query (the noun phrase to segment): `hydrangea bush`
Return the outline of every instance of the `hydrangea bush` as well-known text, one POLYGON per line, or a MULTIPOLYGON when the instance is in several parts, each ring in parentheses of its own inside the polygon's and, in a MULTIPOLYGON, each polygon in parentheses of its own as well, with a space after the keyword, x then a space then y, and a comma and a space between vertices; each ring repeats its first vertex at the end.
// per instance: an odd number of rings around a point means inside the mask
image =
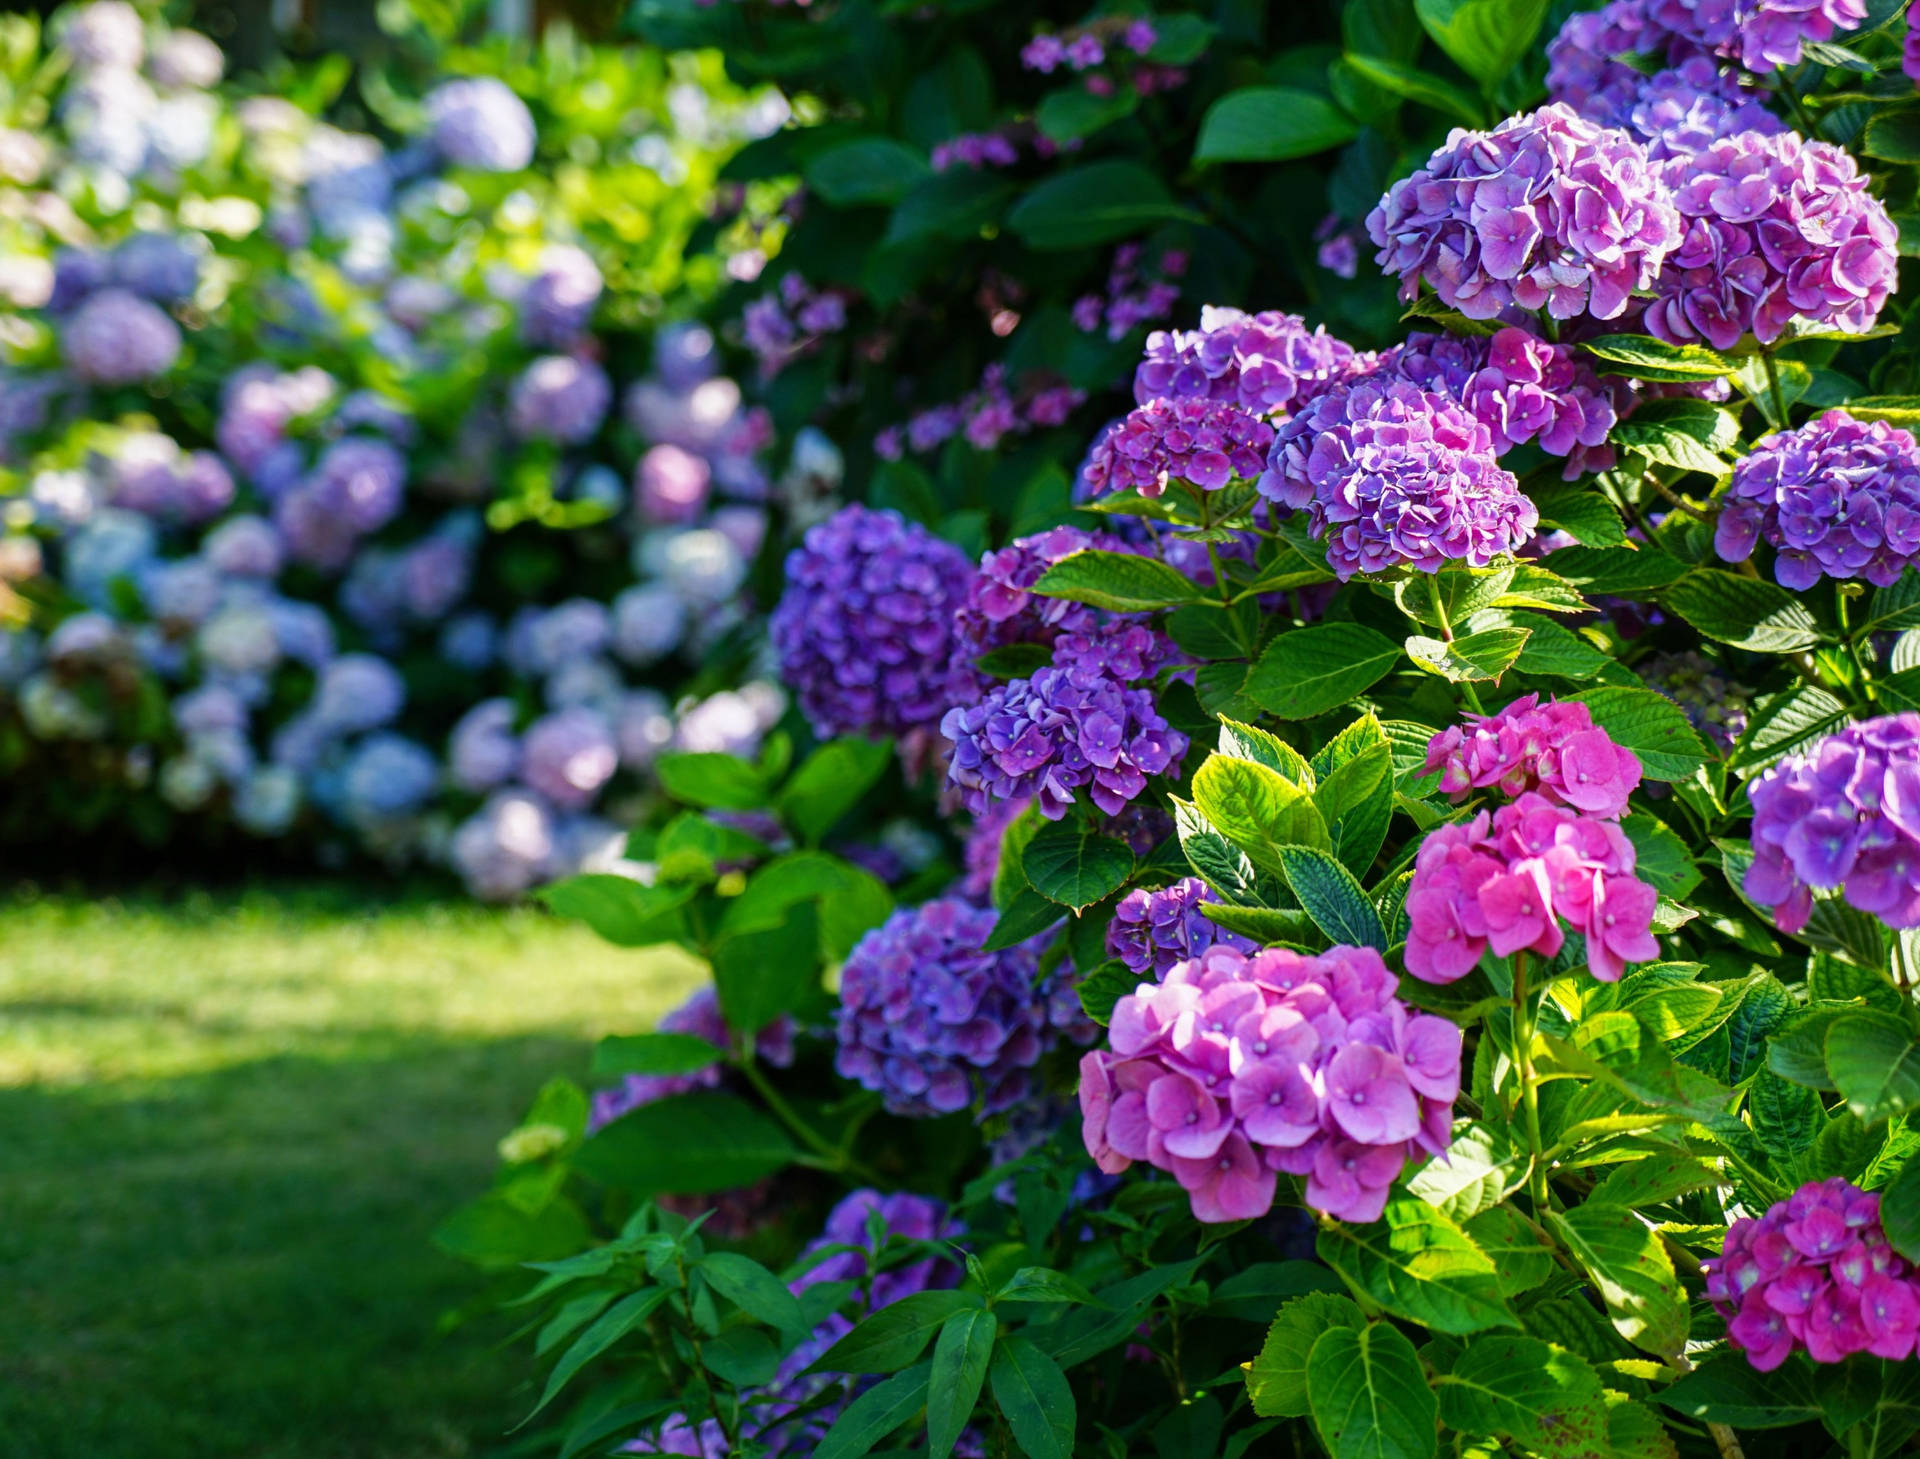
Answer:
POLYGON ((590 1073, 617 1101, 559 1080, 506 1142, 497 1186, 441 1229, 441 1244, 491 1269, 516 1324, 539 1323, 533 1448, 748 1454, 778 1449, 799 1405, 811 1453, 1102 1455, 1899 1455, 1920 1435, 1920 808, 1920 596, 1907 491, 1920 405, 1900 275, 1920 162, 1899 10, 1844 1, 1618 0, 1589 12, 1495 2, 1354 4, 1267 35, 1237 6, 1210 13, 720 2, 635 8, 654 40, 720 44, 737 76, 775 76, 817 116, 741 151, 737 181, 788 180, 761 271, 717 304, 750 349, 777 436, 818 428, 846 450, 846 483, 801 511, 769 637, 795 713, 758 753, 662 762, 675 813, 640 824, 628 849, 647 875, 570 877, 544 899, 624 945, 677 944, 711 968, 713 1022, 606 1039, 590 1073), (893 1303, 860 1277, 808 1284, 820 1222, 849 1259, 929 1277, 893 1303), (875 1191, 944 1203, 915 1226, 881 1211, 851 1240, 842 1203, 875 1191))

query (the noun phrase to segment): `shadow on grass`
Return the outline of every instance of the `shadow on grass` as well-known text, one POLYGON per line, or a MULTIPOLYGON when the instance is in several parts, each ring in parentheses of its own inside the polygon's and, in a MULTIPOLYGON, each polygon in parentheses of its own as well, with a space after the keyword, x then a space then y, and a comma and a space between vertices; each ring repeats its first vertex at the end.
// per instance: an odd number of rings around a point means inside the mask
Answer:
POLYGON ((429 1232, 445 1212, 485 1187, 495 1164, 494 1145, 554 1071, 585 1068, 582 1044, 536 1037, 464 1042, 406 1038, 349 1059, 281 1057, 166 1081, 0 1090, 0 1289, 8 1293, 0 1340, 0 1448, 33 1459, 441 1459, 490 1453, 527 1405, 524 1354, 490 1352, 475 1335, 435 1336, 434 1317, 472 1293, 472 1276, 429 1246, 429 1232))

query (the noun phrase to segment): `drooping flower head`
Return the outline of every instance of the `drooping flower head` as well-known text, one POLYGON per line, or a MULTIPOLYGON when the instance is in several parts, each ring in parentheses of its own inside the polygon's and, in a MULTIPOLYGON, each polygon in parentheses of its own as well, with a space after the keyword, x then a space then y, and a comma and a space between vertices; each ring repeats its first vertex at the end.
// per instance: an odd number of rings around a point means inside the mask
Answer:
POLYGON ((953 896, 898 911, 857 943, 841 970, 840 1006, 836 1016, 837 1072, 882 1095, 891 1112, 920 1118, 949 1114, 977 1105, 987 1114, 1007 1109, 1033 1092, 1032 1066, 1062 1036, 1086 1033, 1084 1019, 1070 986, 1039 977, 1040 942, 1032 941, 998 952, 982 951, 998 917, 995 912, 953 896))
POLYGON ((1496 464, 1491 431, 1456 400, 1402 380, 1366 381, 1321 397, 1281 426, 1259 484, 1260 493, 1285 508, 1307 508, 1310 531, 1328 544, 1328 564, 1343 581, 1357 574, 1407 566, 1432 573, 1450 559, 1481 566, 1520 547, 1533 535, 1539 515, 1512 475, 1496 464))
POLYGON ((1862 1351, 1896 1363, 1912 1359, 1920 1332, 1920 1276, 1889 1244, 1881 1219, 1881 1198, 1837 1178, 1805 1184, 1757 1218, 1741 1218, 1730 1224, 1720 1258, 1703 1263, 1707 1295, 1727 1323, 1728 1337, 1758 1371, 1774 1371, 1798 1348, 1819 1363, 1838 1363, 1862 1351))
POLYGON ((1402 279, 1401 298, 1412 301, 1424 279, 1449 307, 1474 319, 1493 319, 1509 308, 1546 311, 1555 319, 1614 319, 1625 311, 1635 291, 1649 287, 1680 238, 1680 219, 1640 145, 1623 132, 1597 126, 1563 105, 1511 118, 1484 134, 1456 129, 1423 168, 1393 186, 1366 220, 1383 270, 1402 279))
POLYGON ((1837 409, 1799 427, 1763 437, 1735 466, 1715 529, 1715 551, 1726 561, 1745 561, 1760 540, 1776 549, 1775 576, 1783 586, 1801 592, 1823 578, 1862 579, 1883 587, 1893 584, 1920 553, 1920 445, 1908 431, 1885 422, 1861 422, 1837 409))
POLYGON ((1495 715, 1469 717, 1468 725, 1449 727, 1430 740, 1424 771, 1441 773, 1440 789, 1460 804, 1478 789, 1494 788, 1513 799, 1534 791, 1552 803, 1570 806, 1591 815, 1615 820, 1626 812, 1629 796, 1641 779, 1641 761, 1593 723, 1588 705, 1577 701, 1539 703, 1537 694, 1518 698, 1495 715))
POLYGON ((1405 906, 1410 924, 1405 950, 1406 970, 1424 982, 1448 983, 1467 975, 1489 948, 1501 958, 1526 950, 1549 960, 1560 952, 1566 927, 1584 935, 1588 969, 1601 981, 1618 981, 1627 963, 1653 960, 1660 951, 1650 929, 1658 898, 1654 889, 1634 876, 1635 848, 1615 822, 1556 804, 1530 791, 1489 814, 1482 810, 1470 823, 1441 825, 1427 835, 1417 855, 1405 906))
POLYGON ((1920 926, 1920 714, 1905 712, 1850 725, 1804 752, 1784 758, 1747 785, 1754 812, 1751 840, 1755 859, 1743 882, 1748 899, 1771 909, 1781 930, 1797 933, 1809 920, 1814 890, 1839 890, 1848 903, 1898 930, 1920 926))
POLYGON ((1197 331, 1156 331, 1148 336, 1143 362, 1135 369, 1134 388, 1135 403, 1143 407, 1157 399, 1195 399, 1230 404, 1262 416, 1295 410, 1326 389, 1350 377, 1366 357, 1321 327, 1310 330, 1299 316, 1276 311, 1254 313, 1211 305, 1203 307, 1197 331))
POLYGON ((1251 479, 1259 474, 1274 435, 1272 426, 1239 405, 1196 397, 1156 399, 1134 409, 1095 444, 1084 477, 1092 495, 1131 491, 1153 498, 1162 495, 1171 481, 1183 481, 1209 491, 1219 490, 1236 478, 1251 479))
POLYGON ((823 737, 848 734, 900 735, 933 729, 947 708, 946 681, 954 643, 954 614, 965 598, 975 570, 960 550, 895 514, 851 504, 811 529, 786 561, 786 588, 768 626, 784 682, 795 691, 816 732, 823 737))
POLYGON ((1643 315, 1646 331, 1677 344, 1700 339, 1718 349, 1731 349, 1749 331, 1763 344, 1776 341, 1794 318, 1856 334, 1872 327, 1891 293, 1897 269, 1898 229, 1849 154, 1825 142, 1807 142, 1793 132, 1742 132, 1662 164, 1665 179, 1683 219, 1683 236, 1654 283, 1656 297, 1643 315))
POLYGON ((1254 943, 1208 919, 1201 911, 1201 905, 1219 900, 1210 887, 1195 876, 1155 889, 1136 888, 1119 901, 1107 930, 1106 949, 1133 973, 1161 978, 1176 965, 1219 945, 1250 953, 1256 950, 1254 943))
POLYGON ((1080 1094, 1085 1144, 1101 1170, 1116 1174, 1138 1159, 1170 1172, 1189 1193, 1195 1217, 1206 1223, 1253 1219, 1272 1207, 1279 1172, 1305 1176, 1307 1204, 1339 1219, 1365 1223, 1380 1217, 1389 1188, 1411 1160, 1445 1151, 1451 1139, 1451 1107, 1460 1087, 1461 1032, 1452 1022, 1413 1012, 1396 998, 1397 981, 1373 949, 1339 946, 1312 958, 1282 947, 1253 952, 1218 944, 1116 1002, 1109 1027, 1110 1049, 1091 1051, 1081 1061, 1080 1094))

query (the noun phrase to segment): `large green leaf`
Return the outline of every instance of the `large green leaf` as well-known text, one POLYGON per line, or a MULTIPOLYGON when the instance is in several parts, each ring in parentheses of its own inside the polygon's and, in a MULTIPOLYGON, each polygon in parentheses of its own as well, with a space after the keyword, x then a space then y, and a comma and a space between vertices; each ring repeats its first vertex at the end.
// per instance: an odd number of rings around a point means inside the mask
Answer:
POLYGON ((1642 335, 1620 334, 1584 342, 1580 348, 1614 368, 1604 371, 1657 382, 1684 383, 1730 377, 1739 371, 1739 362, 1699 344, 1676 344, 1642 335))
POLYGON ((1404 645, 1407 655, 1418 666, 1453 682, 1497 680, 1519 657, 1530 637, 1530 630, 1523 627, 1502 627, 1464 635, 1450 641, 1422 635, 1409 637, 1404 645))
POLYGON ((841 738, 821 746, 800 765, 779 792, 778 803, 781 818, 809 844, 817 844, 885 772, 893 758, 891 742, 841 738))
POLYGON ((1342 1291, 1338 1281, 1320 1264, 1299 1259, 1258 1263, 1242 1268, 1213 1287, 1207 1309, 1209 1315, 1223 1315, 1264 1325, 1270 1323, 1285 1303, 1309 1293, 1342 1291))
POLYGON ((913 1364, 949 1317, 966 1308, 980 1306, 979 1297, 950 1289, 912 1293, 870 1314, 815 1361, 807 1372, 892 1373, 913 1364))
POLYGON ((1328 829, 1311 795, 1272 769, 1252 761, 1216 754, 1207 759, 1193 777, 1193 801, 1208 820, 1246 854, 1258 868, 1278 874, 1283 871, 1282 850, 1292 844, 1325 848, 1331 845, 1328 829))
POLYGON ((671 798, 700 807, 737 811, 759 809, 767 803, 767 785, 757 767, 737 757, 717 752, 689 752, 661 755, 655 763, 654 772, 664 790, 671 798))
POLYGON ((647 1104, 604 1126, 582 1144, 573 1162, 582 1173, 635 1195, 660 1193, 705 1194, 750 1185, 789 1164, 798 1152, 781 1127, 750 1104, 729 1094, 696 1090, 647 1104))
POLYGON ((899 201, 890 220, 884 244, 895 245, 936 238, 963 240, 975 238, 982 230, 997 221, 1016 190, 1014 183, 992 171, 955 168, 922 180, 899 201))
POLYGON ((927 160, 915 149, 892 138, 873 136, 845 141, 812 157, 803 170, 808 185, 828 202, 836 206, 897 203, 917 183, 931 175, 927 160))
POLYGON ((1911 1262, 1920 1262, 1920 1156, 1909 1155, 1906 1164, 1883 1192, 1881 1205, 1883 1225, 1890 1244, 1911 1262))
POLYGON ((1143 612, 1190 602, 1198 596, 1199 588, 1176 569, 1155 559, 1117 552, 1087 550, 1071 554, 1051 565, 1032 589, 1036 594, 1081 602, 1119 612, 1143 612))
POLYGON ((1281 867, 1301 906, 1333 943, 1373 947, 1384 953, 1389 945, 1379 914, 1352 873, 1329 853, 1309 846, 1290 845, 1277 848, 1281 867))
POLYGON ((993 1312, 982 1308, 969 1308, 955 1313, 945 1321, 935 1342, 929 1379, 928 1408, 928 1453, 931 1459, 947 1459, 973 1414, 988 1372, 999 1324, 993 1312))
POLYGON ((1614 440, 1648 457, 1649 461, 1715 476, 1725 475, 1731 468, 1721 455, 1732 448, 1738 439, 1738 424, 1731 412, 1699 399, 1674 398, 1643 402, 1628 419, 1617 424, 1612 432, 1614 440))
POLYGON ((522 1421, 523 1425, 544 1409, 582 1368, 646 1321, 671 1293, 666 1287, 656 1287, 629 1294, 606 1311, 581 1334, 556 1363, 536 1405, 522 1421))
POLYGON ((1869 1123, 1896 1116, 1920 1105, 1920 1044, 1903 1018, 1888 1014, 1870 1012, 1847 1015, 1835 1021, 1827 1031, 1825 1042, 1826 1067, 1834 1083, 1857 1118, 1869 1123))
POLYGON ((1157 174, 1132 161, 1102 161, 1059 172, 1030 191, 1008 214, 1007 225, 1032 249, 1046 251, 1074 250, 1115 242, 1167 222, 1189 217, 1188 211, 1176 203, 1157 174))
POLYGON ((812 904, 789 905, 782 925, 727 933, 715 939, 712 951, 714 982, 727 1025, 743 1034, 752 1034, 801 1007, 818 991, 823 964, 820 947, 820 911, 812 904))
POLYGON ((793 1342, 799 1342, 810 1330, 799 1302, 785 1284, 759 1263, 739 1252, 718 1251, 709 1253, 700 1260, 698 1268, 704 1278, 724 1297, 752 1317, 778 1329, 793 1342))
POLYGON ((1479 127, 1485 119, 1483 106, 1473 94, 1445 79, 1401 62, 1378 56, 1357 53, 1349 50, 1345 62, 1368 81, 1394 94, 1447 115, 1466 127, 1479 127))
POLYGON ((1344 145, 1358 134, 1359 124, 1320 94, 1290 87, 1261 85, 1227 93, 1214 102, 1203 119, 1193 160, 1198 162, 1275 161, 1307 156, 1344 145))
POLYGON ((1415 0, 1415 13, 1432 38, 1460 68, 1489 91, 1509 75, 1531 47, 1548 10, 1547 0, 1415 0))
POLYGON ((1608 685, 1568 697, 1586 704, 1596 725, 1606 730, 1614 741, 1638 755, 1646 778, 1667 781, 1689 780, 1694 770, 1712 757, 1678 705, 1656 691, 1608 685))
POLYGON ((1847 720, 1847 705, 1822 688, 1799 683, 1763 698, 1752 710, 1746 727, 1729 757, 1729 768, 1746 772, 1756 771, 1826 735, 1847 720))
POLYGON ((1127 846, 1117 840, 1093 834, 1074 822, 1062 821, 1043 826, 1027 844, 1021 862, 1028 881, 1040 895, 1078 911, 1105 898, 1121 887, 1134 870, 1134 856, 1127 846))
POLYGON ((1608 1412, 1600 1380, 1584 1357, 1531 1337, 1494 1333, 1471 1341, 1436 1377, 1440 1417, 1446 1428, 1462 1434, 1497 1435, 1512 1439, 1527 1452, 1548 1459, 1582 1459, 1607 1452, 1608 1412))
POLYGON ((1437 1453, 1437 1401, 1410 1340, 1388 1323, 1374 1323, 1358 1330, 1345 1326, 1333 1326, 1316 1340, 1306 1363, 1307 1390, 1314 1424, 1332 1459, 1432 1459, 1437 1453))
POLYGON ((1711 1359, 1654 1395, 1654 1400, 1699 1423, 1720 1423, 1741 1429, 1766 1429, 1792 1427, 1819 1418, 1819 1405, 1806 1380, 1805 1370, 1792 1364, 1773 1374, 1756 1371, 1744 1354, 1731 1352, 1711 1359))
POLYGON ((677 911, 693 898, 697 888, 689 884, 649 887, 622 875, 589 873, 573 876, 547 886, 534 894, 556 914, 585 922, 597 935, 618 946, 647 946, 675 938, 681 929, 677 911))
POLYGON ((886 1379, 853 1400, 841 1414, 814 1451, 812 1459, 861 1459, 886 1437, 901 1427, 928 1403, 931 1363, 922 1363, 886 1379))
POLYGON ((657 1032, 637 1035, 611 1036, 600 1041, 592 1056, 591 1073, 602 1078, 630 1074, 673 1076, 696 1072, 710 1067, 723 1057, 723 1051, 705 1038, 693 1034, 657 1032))
POLYGON ((1354 700, 1389 672, 1401 656, 1401 647, 1380 633, 1353 623, 1332 623, 1296 630, 1277 637, 1257 662, 1246 680, 1245 692, 1269 712, 1282 719, 1307 719, 1354 700))
POLYGON ((1330 832, 1334 854, 1355 876, 1364 876, 1381 849, 1389 827, 1393 810, 1392 751, 1371 714, 1355 723, 1368 726, 1377 741, 1328 771, 1313 793, 1313 800, 1330 832))
POLYGON ((1447 1334, 1468 1334, 1494 1328, 1521 1327, 1506 1302, 1493 1263, 1460 1228, 1439 1211, 1416 1199, 1401 1198, 1388 1201, 1382 1220, 1362 1227, 1339 1222, 1323 1226, 1317 1242, 1318 1255, 1351 1284, 1390 1313, 1447 1334))
POLYGON ((1340 1325, 1358 1331, 1366 1326, 1365 1313, 1348 1297, 1329 1292, 1315 1292, 1296 1298, 1280 1308, 1271 1322, 1260 1352, 1247 1366, 1246 1385, 1254 1412, 1263 1417, 1306 1417, 1311 1411, 1307 1388, 1307 1359, 1319 1335, 1340 1325))
POLYGON ((1077 1409, 1072 1389, 1057 1363, 1023 1337, 1012 1336, 1001 1342, 995 1350, 990 1369, 991 1394, 1027 1459, 1072 1459, 1077 1409))
POLYGON ((1806 605, 1777 585, 1715 569, 1697 568, 1663 591, 1661 602, 1708 637, 1741 649, 1778 654, 1797 652, 1819 643, 1824 635, 1806 605))
POLYGON ((1550 1226, 1593 1281, 1616 1329, 1624 1338, 1645 1350, 1669 1358, 1683 1351, 1688 1331, 1688 1312, 1685 1295, 1659 1237, 1630 1208, 1589 1202, 1564 1213, 1548 1212, 1550 1226))

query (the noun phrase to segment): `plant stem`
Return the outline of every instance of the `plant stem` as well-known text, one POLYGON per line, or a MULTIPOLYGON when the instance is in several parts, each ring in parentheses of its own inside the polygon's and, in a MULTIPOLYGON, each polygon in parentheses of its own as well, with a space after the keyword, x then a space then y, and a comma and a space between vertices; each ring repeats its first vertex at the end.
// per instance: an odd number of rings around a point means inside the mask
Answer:
POLYGON ((736 1056, 733 1062, 772 1112, 791 1133, 820 1158, 824 1169, 851 1176, 864 1183, 878 1184, 878 1177, 863 1164, 819 1134, 790 1104, 758 1067, 749 1047, 736 1056))
POLYGON ((1836 584, 1835 591, 1839 627, 1860 686, 1868 701, 1876 698, 1876 690, 1863 648, 1862 635, 1856 636, 1850 629, 1848 608, 1850 597, 1844 583, 1836 584))
POLYGON ((1776 429, 1785 430, 1789 424, 1787 408, 1772 351, 1764 346, 1759 352, 1767 378, 1774 407, 1776 429))
POLYGON ((1527 954, 1522 950, 1513 956, 1513 1011, 1516 1073, 1520 1081, 1529 1152, 1528 1187, 1538 1216, 1548 1210, 1547 1172, 1539 1119, 1538 1090, 1533 1067, 1532 1047, 1535 1035, 1535 1023, 1527 977, 1527 954))
MULTIPOLYGON (((1451 645, 1455 637, 1435 576, 1427 573, 1426 578, 1429 600, 1444 640, 1451 645)), ((1484 709, 1471 682, 1464 679, 1459 681, 1462 694, 1469 708, 1477 715, 1484 715, 1484 709)))
POLYGON ((1714 522, 1716 514, 1705 511, 1681 497, 1650 471, 1642 474, 1642 480, 1649 485, 1675 508, 1684 512, 1705 523, 1714 522))

